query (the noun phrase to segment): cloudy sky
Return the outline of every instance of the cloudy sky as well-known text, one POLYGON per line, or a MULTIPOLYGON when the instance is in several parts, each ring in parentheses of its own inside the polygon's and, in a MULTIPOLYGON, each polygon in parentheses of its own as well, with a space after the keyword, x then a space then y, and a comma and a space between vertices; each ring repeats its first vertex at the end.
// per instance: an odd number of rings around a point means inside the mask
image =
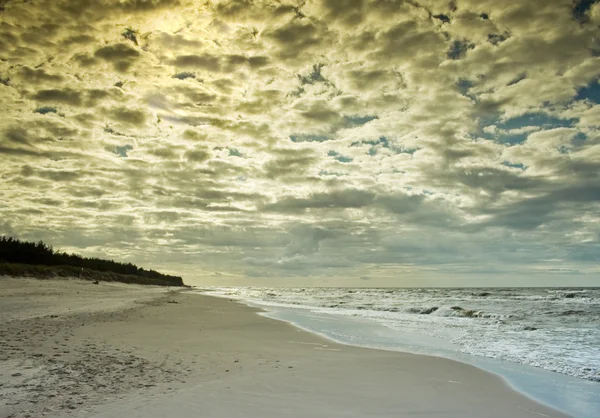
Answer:
POLYGON ((586 284, 600 284, 600 3, 589 0, 223 0, 0 0, 0 234, 47 241, 62 250, 117 259, 181 275, 190 283, 307 285, 586 284))

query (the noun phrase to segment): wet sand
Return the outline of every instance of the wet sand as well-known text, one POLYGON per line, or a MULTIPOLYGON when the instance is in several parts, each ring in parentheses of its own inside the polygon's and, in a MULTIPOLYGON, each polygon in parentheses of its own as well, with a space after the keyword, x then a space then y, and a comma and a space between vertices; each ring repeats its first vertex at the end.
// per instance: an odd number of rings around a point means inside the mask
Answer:
POLYGON ((257 315, 257 310, 229 300, 160 288, 104 283, 98 285, 76 280, 0 279, 0 417, 251 417, 563 417, 567 416, 535 402, 510 389, 499 377, 465 364, 439 358, 340 345, 281 322, 257 315))

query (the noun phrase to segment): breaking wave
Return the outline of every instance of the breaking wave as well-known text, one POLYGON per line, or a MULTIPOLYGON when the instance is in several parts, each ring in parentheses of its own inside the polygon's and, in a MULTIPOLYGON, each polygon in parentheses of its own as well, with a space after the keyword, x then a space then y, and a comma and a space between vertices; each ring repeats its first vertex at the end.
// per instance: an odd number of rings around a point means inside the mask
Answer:
POLYGON ((477 356, 496 358, 529 365, 593 381, 600 381, 600 289, 395 289, 297 288, 293 289, 217 288, 210 290, 219 295, 240 299, 265 306, 301 309, 317 313, 365 318, 396 330, 409 332, 452 342, 460 352, 477 356))

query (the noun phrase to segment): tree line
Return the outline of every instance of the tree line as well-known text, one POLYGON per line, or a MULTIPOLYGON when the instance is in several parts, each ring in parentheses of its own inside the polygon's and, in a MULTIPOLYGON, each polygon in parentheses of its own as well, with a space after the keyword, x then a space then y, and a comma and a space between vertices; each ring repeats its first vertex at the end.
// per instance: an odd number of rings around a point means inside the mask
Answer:
POLYGON ((53 248, 42 241, 34 242, 24 241, 10 237, 2 236, 0 239, 0 262, 32 265, 55 266, 66 266, 82 268, 102 272, 108 272, 123 275, 136 276, 149 279, 156 279, 174 285, 181 286, 183 282, 181 277, 162 274, 153 270, 148 270, 139 267, 131 263, 123 263, 97 258, 89 258, 78 255, 55 251, 53 248))

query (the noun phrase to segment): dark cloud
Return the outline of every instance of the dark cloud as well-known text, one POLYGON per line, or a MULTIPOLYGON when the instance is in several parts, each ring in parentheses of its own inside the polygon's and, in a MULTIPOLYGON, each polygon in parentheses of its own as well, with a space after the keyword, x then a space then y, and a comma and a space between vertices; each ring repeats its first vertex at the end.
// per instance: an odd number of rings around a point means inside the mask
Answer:
POLYGON ((191 49, 197 49, 201 48, 205 44, 199 39, 192 39, 185 36, 181 34, 170 34, 162 31, 158 33, 153 35, 152 40, 152 45, 155 47, 161 46, 170 49, 168 50, 191 49))
POLYGON ((373 202, 375 195, 369 191, 348 189, 349 190, 336 191, 325 193, 314 193, 304 198, 287 197, 276 202, 265 206, 264 210, 286 213, 301 212, 308 209, 329 209, 352 208, 361 208, 369 205, 373 202))
POLYGON ((399 195, 385 196, 379 196, 376 202, 390 212, 398 214, 403 214, 417 211, 421 208, 425 199, 425 195, 407 195, 397 194, 399 195))
POLYGON ((36 177, 48 180, 55 182, 69 182, 78 179, 82 177, 83 173, 74 171, 54 169, 34 168, 28 165, 26 165, 21 168, 21 174, 25 177, 36 177))
POLYGON ((539 196, 489 208, 482 208, 482 213, 492 216, 492 219, 482 224, 487 227, 504 227, 525 230, 533 229, 565 218, 565 212, 573 216, 581 216, 590 210, 600 199, 600 186, 597 182, 556 189, 539 196))
POLYGON ((26 128, 22 127, 13 126, 8 128, 4 130, 2 137, 3 140, 19 144, 28 144, 29 142, 28 138, 29 136, 26 128))
POLYGON ((232 17, 240 15, 245 12, 253 6, 253 2, 250 0, 233 0, 231 1, 221 1, 217 2, 214 6, 215 10, 219 15, 227 17, 232 17))
POLYGON ((81 67, 87 68, 95 66, 99 61, 95 58, 89 54, 84 52, 85 53, 79 53, 75 54, 71 57, 71 61, 78 64, 81 67))
POLYGON ((139 57, 140 53, 135 49, 123 43, 116 43, 118 44, 109 45, 101 48, 95 51, 94 55, 97 57, 111 62, 123 60, 130 60, 139 57))
POLYGON ((116 43, 118 44, 109 45, 101 48, 95 51, 94 56, 108 62, 112 63, 116 71, 121 72, 127 71, 132 64, 140 57, 140 52, 126 44, 122 43, 116 43))
POLYGON ((210 158, 210 154, 209 153, 206 149, 199 147, 185 152, 184 156, 188 161, 196 163, 200 163, 204 162, 210 158))
POLYGON ((134 126, 142 126, 146 122, 147 118, 146 112, 142 110, 129 108, 121 106, 110 109, 107 113, 113 120, 128 124, 134 126))
POLYGON ((492 167, 474 167, 467 169, 455 168, 451 170, 439 171, 432 169, 429 173, 431 184, 436 184, 443 187, 449 187, 452 185, 460 185, 471 191, 483 191, 488 194, 495 196, 508 191, 520 191, 537 190, 549 185, 548 180, 541 178, 536 178, 520 175, 511 170, 492 167))
POLYGON ((306 150, 302 151, 290 150, 278 150, 275 158, 265 163, 263 167, 265 172, 265 177, 273 179, 303 176, 310 166, 319 161, 312 151, 306 150))
POLYGON ((74 106, 81 106, 83 101, 82 94, 80 91, 69 88, 63 89, 52 89, 40 90, 35 93, 31 96, 32 99, 41 102, 46 102, 59 103, 74 106))
POLYGON ((225 58, 226 63, 226 67, 231 71, 235 70, 239 67, 246 65, 253 69, 258 69, 267 66, 269 63, 269 58, 265 56, 254 56, 248 57, 244 55, 236 55, 227 55, 225 58))
POLYGON ((388 30, 380 32, 374 40, 364 48, 378 51, 378 56, 403 61, 411 59, 416 60, 425 60, 424 64, 432 62, 436 62, 440 60, 439 52, 444 47, 445 41, 443 37, 436 32, 429 29, 425 23, 415 20, 407 20, 396 25, 388 30))
POLYGON ((53 104, 59 104, 68 105, 76 107, 93 107, 100 102, 108 98, 118 99, 123 97, 122 92, 117 89, 85 89, 79 90, 69 87, 59 89, 43 89, 31 94, 30 98, 38 102, 53 104))
POLYGON ((247 61, 251 68, 260 68, 268 65, 270 61, 268 57, 264 56, 250 56, 252 57, 248 57, 247 61))
POLYGON ((325 20, 339 22, 345 25, 350 26, 358 25, 363 21, 365 14, 366 0, 325 0, 322 5, 326 11, 325 20))
POLYGON ((200 55, 183 55, 176 57, 171 64, 179 68, 192 68, 203 69, 209 71, 213 71, 217 72, 221 70, 221 62, 220 57, 214 55, 208 54, 204 54, 200 55))
POLYGON ((10 126, 3 130, 1 137, 3 141, 11 142, 16 144, 29 145, 49 143, 54 143, 64 139, 75 137, 79 134, 79 130, 72 127, 60 119, 52 119, 39 116, 39 119, 33 120, 26 126, 14 125, 10 126))
POLYGON ((312 275, 380 278, 380 263, 389 277, 399 277, 407 264, 415 274, 526 271, 544 259, 562 259, 565 265, 551 268, 590 274, 600 240, 599 219, 597 101, 598 2, 486 1, 323 0, 307 2, 238 1, 196 2, 186 0, 10 1, 0 21, 0 159, 1 194, 10 204, 0 208, 0 228, 101 256, 99 248, 110 248, 110 255, 157 268, 223 271, 225 276, 261 275, 275 278, 312 275))
POLYGON ((86 17, 92 22, 100 20, 104 18, 117 16, 121 13, 145 13, 169 7, 175 7, 183 3, 179 0, 104 0, 100 1, 94 0, 71 0, 63 2, 58 2, 50 0, 42 0, 39 6, 42 10, 51 11, 62 17, 69 15, 73 17, 81 18, 86 17))
POLYGON ((302 116, 308 119, 320 122, 330 123, 334 124, 339 121, 341 117, 336 111, 319 106, 315 106, 315 107, 311 109, 301 113, 302 116))
POLYGON ((140 11, 164 8, 169 7, 176 6, 181 4, 181 0, 118 0, 110 0, 110 3, 115 6, 123 9, 127 11, 140 11))
POLYGON ((63 81, 64 77, 59 74, 52 74, 48 73, 45 69, 41 68, 32 68, 25 66, 20 68, 16 73, 15 78, 16 78, 23 83, 32 84, 55 83, 59 83, 63 81))
POLYGON ((333 232, 324 228, 309 226, 311 225, 299 225, 294 227, 290 230, 291 240, 284 250, 284 256, 289 257, 299 255, 303 255, 312 254, 318 252, 322 241, 335 236, 333 232))
POLYGON ((70 35, 61 41, 62 45, 66 48, 72 47, 72 46, 81 44, 85 45, 86 44, 90 44, 96 41, 95 37, 85 34, 73 34, 75 35, 70 35))
POLYGON ((279 55, 285 59, 294 59, 308 52, 322 43, 327 41, 328 34, 326 30, 319 27, 314 22, 307 19, 292 19, 284 25, 266 33, 265 36, 269 39, 273 40, 279 48, 279 55))

